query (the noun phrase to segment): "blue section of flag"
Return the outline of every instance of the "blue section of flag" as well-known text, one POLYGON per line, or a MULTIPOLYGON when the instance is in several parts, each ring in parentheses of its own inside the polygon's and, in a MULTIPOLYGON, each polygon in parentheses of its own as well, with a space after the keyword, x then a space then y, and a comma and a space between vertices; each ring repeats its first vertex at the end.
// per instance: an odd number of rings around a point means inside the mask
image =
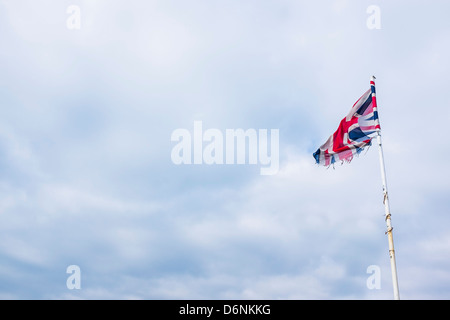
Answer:
POLYGON ((362 131, 360 127, 354 129, 349 132, 349 137, 351 140, 359 142, 359 141, 363 141, 367 139, 369 139, 365 132, 362 131))
POLYGON ((364 103, 360 106, 356 112, 357 114, 362 115, 363 115, 367 108, 371 105, 372 101, 372 98, 369 94, 369 96, 364 103))

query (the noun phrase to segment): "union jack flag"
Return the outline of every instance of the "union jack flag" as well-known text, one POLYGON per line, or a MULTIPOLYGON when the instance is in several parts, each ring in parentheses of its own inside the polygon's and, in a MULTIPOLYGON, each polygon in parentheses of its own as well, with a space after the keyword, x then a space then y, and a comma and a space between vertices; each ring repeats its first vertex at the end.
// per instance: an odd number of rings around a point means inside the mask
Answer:
POLYGON ((337 130, 313 155, 317 164, 321 164, 327 166, 334 164, 337 160, 350 162, 353 158, 355 154, 359 154, 366 146, 370 146, 372 138, 377 135, 377 130, 380 130, 375 93, 375 83, 371 80, 371 88, 362 95, 353 106, 347 116, 341 121, 337 130))

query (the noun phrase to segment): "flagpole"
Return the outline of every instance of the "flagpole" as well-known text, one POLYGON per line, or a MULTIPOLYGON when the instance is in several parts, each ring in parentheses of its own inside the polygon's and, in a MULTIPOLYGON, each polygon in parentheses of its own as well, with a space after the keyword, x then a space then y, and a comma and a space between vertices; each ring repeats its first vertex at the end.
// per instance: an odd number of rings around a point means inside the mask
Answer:
MULTIPOLYGON (((379 148, 379 156, 381 172, 383 188, 383 201, 385 208, 385 218, 387 229, 386 234, 388 235, 389 247, 389 252, 393 285, 394 297, 395 301, 400 299, 397 274, 395 254, 394 247, 392 227, 388 193, 384 160, 381 138, 381 130, 377 128, 377 141, 379 148)), ((375 108, 377 106, 376 102, 375 81, 375 76, 372 76, 370 81, 372 93, 372 100, 375 108)))

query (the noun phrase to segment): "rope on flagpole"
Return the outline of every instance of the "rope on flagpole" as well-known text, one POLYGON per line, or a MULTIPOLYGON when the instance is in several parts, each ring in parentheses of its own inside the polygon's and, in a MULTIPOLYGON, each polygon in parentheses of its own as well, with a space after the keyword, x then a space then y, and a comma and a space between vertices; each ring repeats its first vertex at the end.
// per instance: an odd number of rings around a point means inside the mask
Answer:
MULTIPOLYGON (((391 217, 387 185, 383 151, 382 147, 381 136, 381 130, 377 128, 377 140, 379 148, 379 155, 381 172, 383 187, 383 203, 385 207, 385 218, 387 230, 386 233, 388 235, 389 247, 389 252, 393 284, 394 296, 395 301, 400 299, 397 272, 395 254, 393 238, 393 234, 392 232, 393 228, 391 224, 391 217)), ((372 93, 372 100, 375 108, 377 108, 376 100, 375 81, 375 76, 372 76, 370 81, 372 93)))

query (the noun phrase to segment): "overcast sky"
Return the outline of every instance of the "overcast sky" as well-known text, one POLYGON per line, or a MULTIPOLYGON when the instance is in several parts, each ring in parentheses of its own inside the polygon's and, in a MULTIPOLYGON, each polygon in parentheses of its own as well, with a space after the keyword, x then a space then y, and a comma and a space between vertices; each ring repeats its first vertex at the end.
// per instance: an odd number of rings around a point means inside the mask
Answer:
POLYGON ((377 145, 373 145, 350 164, 336 165, 334 170, 316 166, 312 153, 331 135, 353 104, 369 87, 370 76, 375 75, 392 216, 400 293, 402 299, 450 299, 450 188, 449 145, 446 139, 450 108, 446 97, 450 50, 449 1, 392 1, 208 0, 120 1, 0 0, 0 299, 389 299, 393 298, 377 145), (171 158, 173 130, 181 128, 193 133, 195 121, 201 121, 204 130, 251 129, 279 130, 279 171, 273 175, 260 175, 260 164, 203 165, 174 164, 171 158), (66 284, 70 264, 81 269, 81 289, 69 289, 66 284), (369 266, 380 267, 381 288, 369 289, 367 284, 369 266), (373 29, 373 12, 367 9, 373 4, 379 9, 379 24, 373 29))

